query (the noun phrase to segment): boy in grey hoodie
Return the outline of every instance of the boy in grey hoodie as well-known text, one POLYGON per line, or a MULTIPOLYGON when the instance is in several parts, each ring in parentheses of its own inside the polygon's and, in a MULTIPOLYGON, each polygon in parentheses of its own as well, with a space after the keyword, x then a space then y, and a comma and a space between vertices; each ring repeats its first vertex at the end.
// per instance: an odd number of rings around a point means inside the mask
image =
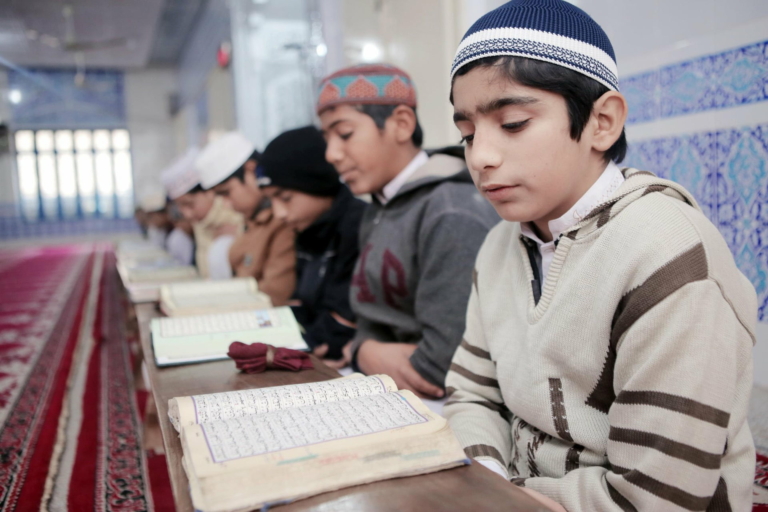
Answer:
POLYGON ((480 246, 490 228, 498 222, 499 217, 474 188, 464 161, 462 148, 450 148, 429 152, 421 149, 423 135, 415 112, 416 98, 411 78, 400 69, 385 65, 363 65, 344 69, 324 79, 321 85, 317 109, 328 145, 326 155, 354 194, 372 194, 372 201, 361 222, 360 253, 351 287, 351 305, 357 317, 357 334, 345 351, 353 367, 368 374, 383 373, 390 375, 401 389, 409 389, 422 396, 441 397, 444 393, 445 376, 464 329, 466 307, 472 282, 472 266, 480 246))

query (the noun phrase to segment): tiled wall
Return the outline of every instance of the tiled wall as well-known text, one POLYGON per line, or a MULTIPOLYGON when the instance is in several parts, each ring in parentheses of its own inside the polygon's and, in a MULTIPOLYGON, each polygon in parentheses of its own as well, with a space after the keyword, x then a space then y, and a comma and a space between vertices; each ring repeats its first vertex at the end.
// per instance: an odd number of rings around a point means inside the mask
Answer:
POLYGON ((713 110, 739 106, 768 100, 768 40, 666 66, 626 78, 621 83, 621 88, 630 105, 629 124, 637 123, 713 110))
MULTIPOLYGON (((763 122, 697 132, 694 120, 690 124, 690 131, 669 136, 630 141, 630 150, 625 164, 651 171, 681 184, 693 193, 703 210, 724 236, 740 269, 753 282, 758 295, 759 319, 768 323, 768 118, 763 122)), ((723 109, 749 109, 751 105, 768 100, 768 40, 660 68, 629 77, 622 81, 622 90, 630 104, 629 126, 723 109)))
POLYGON ((0 241, 5 240, 45 237, 63 237, 99 234, 130 233, 139 233, 139 229, 134 219, 93 219, 65 220, 53 222, 27 222, 17 217, 0 217, 0 241))
POLYGON ((9 89, 20 91, 22 100, 18 104, 12 105, 11 113, 14 129, 27 128, 43 128, 47 129, 64 128, 68 129, 81 128, 123 128, 126 122, 123 73, 119 71, 105 70, 89 70, 85 72, 85 80, 82 85, 76 85, 74 70, 33 69, 21 71, 10 70, 8 74, 9 89))

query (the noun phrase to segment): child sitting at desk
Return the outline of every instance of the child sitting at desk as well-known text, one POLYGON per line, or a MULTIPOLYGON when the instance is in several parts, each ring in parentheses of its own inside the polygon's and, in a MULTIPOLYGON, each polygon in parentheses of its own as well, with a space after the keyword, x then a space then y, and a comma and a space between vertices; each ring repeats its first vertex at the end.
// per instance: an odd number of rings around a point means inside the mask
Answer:
POLYGON ((195 263, 201 276, 221 279, 233 277, 228 255, 229 250, 236 237, 243 233, 243 216, 236 212, 211 190, 205 191, 200 184, 199 173, 194 165, 199 152, 194 147, 175 161, 161 174, 161 179, 169 197, 186 220, 191 223, 195 247, 195 263))
POLYGON ((227 204, 246 217, 246 231, 234 241, 229 251, 229 259, 235 275, 239 277, 253 276, 257 281, 260 290, 270 296, 274 306, 286 305, 295 287, 295 270, 296 262, 293 231, 273 215, 268 200, 259 189, 255 172, 259 154, 250 141, 238 132, 229 132, 206 146, 194 163, 200 174, 201 186, 206 190, 213 189, 217 195, 222 196, 227 204))
POLYGON ((749 511, 756 456, 746 416, 752 382, 752 352, 756 314, 756 291, 737 268, 726 243, 684 188, 645 171, 618 167, 626 151, 627 103, 621 94, 613 48, 602 28, 580 9, 562 0, 514 0, 483 16, 469 29, 458 49, 452 68, 454 119, 467 145, 467 162, 477 187, 504 220, 489 233, 478 256, 463 340, 455 355, 446 381, 452 396, 443 409, 466 452, 556 511, 749 511))
POLYGON ((349 350, 353 365, 368 374, 386 373, 401 387, 425 396, 442 397, 445 373, 464 329, 464 314, 471 285, 471 265, 486 233, 500 219, 473 187, 460 148, 448 148, 428 153, 422 149, 423 134, 416 115, 416 93, 410 77, 397 67, 382 65, 362 65, 341 70, 322 80, 317 109, 328 146, 325 154, 355 195, 372 194, 372 201, 363 218, 360 237, 361 251, 352 283, 351 300, 358 330, 349 350))
POLYGON ((349 296, 351 279, 358 254, 358 231, 366 203, 354 197, 347 187, 341 183, 335 169, 325 159, 326 144, 320 132, 313 125, 283 133, 269 143, 262 155, 256 172, 263 191, 271 199, 273 214, 296 232, 297 268, 297 286, 292 298, 296 303, 293 307, 297 320, 305 329, 304 338, 317 355, 326 358, 326 364, 337 367, 345 366, 341 350, 355 335, 355 316, 350 307, 349 296))

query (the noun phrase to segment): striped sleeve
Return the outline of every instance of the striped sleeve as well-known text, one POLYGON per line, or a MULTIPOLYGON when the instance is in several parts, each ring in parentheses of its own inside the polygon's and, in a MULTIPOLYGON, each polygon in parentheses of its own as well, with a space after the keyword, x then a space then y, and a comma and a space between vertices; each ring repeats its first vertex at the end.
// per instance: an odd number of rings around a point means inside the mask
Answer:
POLYGON ((718 284, 707 277, 706 261, 691 259, 674 273, 650 279, 625 297, 614 320, 614 332, 603 372, 587 402, 588 406, 607 412, 610 426, 607 449, 610 468, 593 467, 573 470, 560 479, 532 478, 526 480, 526 487, 539 491, 560 503, 570 512, 587 511, 713 511, 726 512, 748 510, 751 499, 750 483, 754 469, 754 454, 750 455, 751 439, 740 409, 747 399, 751 380, 751 337, 724 297, 718 284))
POLYGON ((480 460, 496 460, 506 472, 511 452, 509 413, 503 402, 496 373, 496 367, 487 348, 480 317, 477 287, 477 275, 475 271, 467 313, 465 334, 452 360, 446 379, 446 388, 449 398, 444 407, 444 413, 468 456, 480 460))

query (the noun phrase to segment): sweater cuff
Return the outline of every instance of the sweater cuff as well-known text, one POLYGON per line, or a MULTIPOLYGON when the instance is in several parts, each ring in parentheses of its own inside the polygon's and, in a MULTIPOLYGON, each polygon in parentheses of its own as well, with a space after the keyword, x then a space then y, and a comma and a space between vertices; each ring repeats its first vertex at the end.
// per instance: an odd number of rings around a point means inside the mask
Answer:
POLYGON ((421 376, 429 382, 443 389, 445 388, 446 369, 440 368, 421 351, 417 348, 410 357, 410 363, 421 376))
POLYGON ((359 337, 354 339, 350 342, 351 358, 350 364, 355 372, 360 372, 360 368, 358 367, 357 360, 357 354, 360 347, 366 339, 362 337, 359 337))

